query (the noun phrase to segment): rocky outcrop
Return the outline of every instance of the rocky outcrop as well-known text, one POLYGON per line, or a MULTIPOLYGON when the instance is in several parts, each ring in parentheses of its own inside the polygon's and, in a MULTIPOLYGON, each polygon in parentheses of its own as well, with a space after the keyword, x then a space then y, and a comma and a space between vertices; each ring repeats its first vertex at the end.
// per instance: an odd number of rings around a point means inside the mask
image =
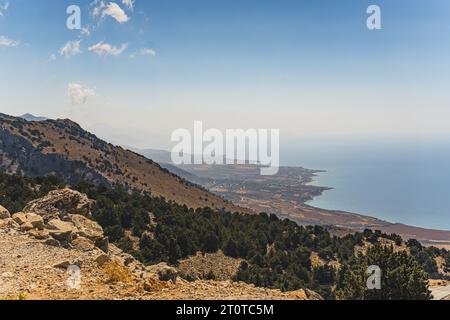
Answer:
POLYGON ((232 280, 233 278, 240 269, 241 264, 243 260, 241 259, 237 259, 225 256, 222 251, 215 253, 208 253, 204 254, 199 252, 195 255, 183 260, 179 261, 177 268, 184 279, 197 280, 214 280, 223 281, 232 280))
POLYGON ((176 282, 176 281, 178 277, 178 270, 174 268, 169 266, 165 263, 160 263, 160 264, 152 266, 146 268, 147 271, 158 276, 159 280, 164 281, 169 281, 176 282))
MULTIPOLYGON (((92 201, 85 195, 79 192, 66 188, 59 190, 52 191, 46 196, 31 202, 20 212, 12 215, 11 221, 17 225, 21 231, 38 240, 44 240, 49 245, 55 246, 74 247, 84 251, 89 251, 96 247, 107 253, 109 243, 108 239, 104 234, 102 227, 96 222, 90 219, 91 213, 92 201)), ((2 214, 4 220, 9 218, 9 212, 5 209, 7 213, 2 214)))
POLYGON ((0 219, 5 219, 10 218, 10 213, 7 209, 0 205, 0 219))
POLYGON ((88 218, 91 218, 91 212, 92 202, 85 194, 66 188, 65 189, 57 190, 50 192, 46 197, 32 201, 23 210, 24 213, 35 213, 40 215, 47 221, 56 218, 63 220, 67 218, 70 215, 81 215, 88 218))

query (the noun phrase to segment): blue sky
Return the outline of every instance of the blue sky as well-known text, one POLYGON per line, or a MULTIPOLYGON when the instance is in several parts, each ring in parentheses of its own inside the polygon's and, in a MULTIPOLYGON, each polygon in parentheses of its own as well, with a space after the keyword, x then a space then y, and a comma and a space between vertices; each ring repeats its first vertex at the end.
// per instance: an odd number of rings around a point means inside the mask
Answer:
POLYGON ((96 18, 92 13, 101 2, 67 0, 0 0, 0 112, 18 115, 27 112, 54 118, 69 118, 113 142, 141 147, 170 148, 170 132, 178 128, 192 128, 194 120, 203 120, 206 127, 225 128, 281 128, 281 140, 348 138, 408 139, 446 137, 450 135, 449 117, 450 51, 450 2, 444 0, 414 1, 316 0, 312 1, 256 0, 223 1, 213 0, 135 0, 132 9, 120 0, 105 2, 96 18), (82 8, 82 28, 89 28, 89 35, 66 29, 66 8, 74 3, 82 8), (369 4, 380 5, 383 30, 369 31, 366 26, 366 10, 369 4), (111 2, 120 7, 128 20, 121 23, 113 16, 101 14, 111 2), (80 53, 66 57, 61 50, 66 44, 78 40, 80 53))

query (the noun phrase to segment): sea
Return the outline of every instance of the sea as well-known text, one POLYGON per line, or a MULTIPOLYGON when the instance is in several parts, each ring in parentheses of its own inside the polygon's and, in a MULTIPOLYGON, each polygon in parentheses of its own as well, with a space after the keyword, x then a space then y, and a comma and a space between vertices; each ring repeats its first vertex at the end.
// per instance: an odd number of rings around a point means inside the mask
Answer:
POLYGON ((343 140, 335 142, 321 141, 297 143, 293 141, 282 149, 280 158, 283 165, 302 166, 311 169, 326 170, 315 177, 313 184, 333 188, 307 204, 324 209, 341 210, 376 217, 387 221, 434 229, 450 230, 450 141, 418 139, 402 141, 394 141, 387 139, 379 141, 355 141, 343 140))

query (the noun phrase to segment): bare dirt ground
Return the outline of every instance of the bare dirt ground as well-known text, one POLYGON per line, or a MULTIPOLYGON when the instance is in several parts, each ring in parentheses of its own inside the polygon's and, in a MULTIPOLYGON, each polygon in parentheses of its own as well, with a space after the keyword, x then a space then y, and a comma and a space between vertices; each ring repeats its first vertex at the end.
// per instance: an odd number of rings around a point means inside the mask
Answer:
POLYGON ((305 300, 311 298, 309 293, 302 290, 294 292, 282 293, 281 291, 255 287, 247 284, 228 281, 201 281, 189 282, 179 279, 175 283, 167 282, 149 291, 144 290, 142 282, 135 279, 129 283, 119 282, 111 282, 103 269, 98 266, 96 259, 100 253, 96 250, 88 252, 82 252, 76 249, 68 249, 49 246, 24 234, 11 229, 0 228, 0 299, 55 300, 217 300, 238 300, 242 299, 259 300, 278 300, 305 300), (81 264, 81 285, 79 289, 70 289, 67 284, 68 276, 66 269, 54 267, 58 264, 65 261, 81 264))
POLYGON ((430 283, 430 289, 432 293, 434 301, 435 300, 450 300, 450 282, 448 281, 434 281, 430 283))

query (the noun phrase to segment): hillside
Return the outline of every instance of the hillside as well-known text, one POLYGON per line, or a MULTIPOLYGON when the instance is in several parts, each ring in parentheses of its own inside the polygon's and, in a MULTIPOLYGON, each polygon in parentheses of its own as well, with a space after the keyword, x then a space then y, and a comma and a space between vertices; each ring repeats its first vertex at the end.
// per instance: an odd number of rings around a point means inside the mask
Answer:
POLYGON ((69 120, 27 121, 23 119, 0 114, 0 171, 30 176, 44 176, 53 174, 70 184, 82 181, 89 181, 101 184, 115 185, 119 184, 131 189, 148 192, 157 197, 161 196, 168 200, 192 208, 208 207, 230 211, 250 212, 250 210, 238 207, 218 196, 173 174, 162 168, 158 164, 135 153, 109 144, 84 130, 77 124, 69 120))
POLYGON ((64 189, 51 192, 44 198, 31 202, 23 211, 34 211, 40 214, 29 212, 12 214, 0 205, 0 283, 0 300, 65 300, 69 299, 92 300, 163 300, 169 299, 184 300, 199 299, 206 300, 213 299, 228 300, 250 299, 254 300, 283 299, 297 300, 316 299, 319 297, 308 290, 298 290, 294 292, 282 292, 278 290, 259 288, 249 284, 227 281, 200 280, 189 282, 179 278, 177 270, 164 264, 145 266, 134 258, 112 244, 103 241, 100 247, 95 243, 100 239, 104 239, 103 228, 90 219, 90 207, 92 203, 86 196, 70 189, 64 189), (69 272, 72 268, 79 268, 79 275, 69 272))
MULTIPOLYGON (((427 291, 427 279, 449 279, 450 253, 444 250, 423 247, 419 242, 411 240, 405 243, 398 235, 389 235, 368 230, 363 233, 348 234, 342 237, 334 237, 324 228, 316 226, 302 227, 290 220, 281 220, 274 215, 246 215, 214 211, 208 208, 194 210, 147 195, 127 192, 119 186, 109 189, 84 182, 67 189, 53 177, 28 178, 8 175, 0 173, 0 202, 6 209, 0 208, 0 217, 8 219, 10 212, 23 212, 12 217, 21 226, 14 226, 15 230, 66 249, 95 247, 104 251, 116 246, 130 257, 152 270, 155 265, 171 265, 164 270, 176 270, 180 277, 197 283, 225 281, 230 290, 241 282, 261 288, 279 289, 284 292, 297 292, 301 290, 312 290, 327 299, 353 299, 390 297, 390 299, 418 299, 429 298, 427 291), (375 297, 367 290, 363 274, 368 263, 382 266, 387 261, 392 261, 385 267, 386 283, 396 283, 375 297), (415 280, 407 286, 414 286, 417 290, 407 292, 400 290, 408 279, 415 280), (392 279, 399 273, 406 275, 400 279, 392 279), (91 218, 97 222, 88 222, 91 218)), ((14 265, 22 254, 4 258, 14 265)))

